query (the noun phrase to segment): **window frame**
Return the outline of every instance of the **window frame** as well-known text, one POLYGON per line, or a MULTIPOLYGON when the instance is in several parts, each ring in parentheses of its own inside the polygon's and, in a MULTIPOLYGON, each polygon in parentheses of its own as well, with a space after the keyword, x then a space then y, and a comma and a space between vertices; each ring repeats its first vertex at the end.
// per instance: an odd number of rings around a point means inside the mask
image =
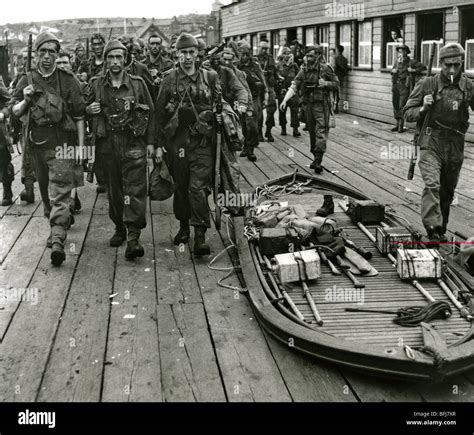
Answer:
POLYGON ((357 22, 357 67, 362 68, 373 68, 373 20, 365 20, 361 22, 357 22), (361 63, 361 47, 370 47, 369 63, 361 63), (363 35, 363 25, 370 25, 370 41, 361 41, 361 31, 363 35))
POLYGON ((431 40, 421 41, 420 44, 420 60, 423 64, 424 55, 423 57, 425 47, 429 46, 428 56, 428 60, 431 56, 431 48, 433 43, 436 42, 437 46, 437 51, 435 59, 433 63, 432 69, 433 70, 431 71, 436 73, 441 71, 441 67, 439 57, 439 53, 440 49, 444 43, 444 39, 441 39, 437 40, 431 40))
MULTIPOLYGON (((468 56, 468 45, 470 45, 472 50, 474 51, 474 38, 472 39, 466 39, 465 44, 465 72, 470 74, 474 74, 474 59, 471 66, 471 68, 468 68, 468 64, 467 62, 469 57, 468 56)), ((473 56, 474 58, 474 53, 473 56)))
POLYGON ((353 54, 352 50, 353 42, 353 22, 346 22, 338 23, 336 31, 337 39, 337 44, 343 46, 344 50, 345 56, 348 62, 348 66, 353 66, 353 54), (341 41, 341 30, 342 26, 349 26, 349 42, 341 41))

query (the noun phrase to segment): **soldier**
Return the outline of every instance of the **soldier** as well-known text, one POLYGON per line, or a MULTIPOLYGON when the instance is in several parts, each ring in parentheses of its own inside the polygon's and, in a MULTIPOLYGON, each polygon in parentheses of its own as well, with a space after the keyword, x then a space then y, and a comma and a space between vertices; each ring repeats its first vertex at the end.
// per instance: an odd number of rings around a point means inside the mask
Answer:
POLYGON ((258 144, 258 124, 253 102, 252 94, 244 72, 236 68, 235 63, 237 56, 235 52, 229 48, 225 48, 222 56, 224 65, 233 71, 239 81, 247 92, 247 109, 245 113, 243 111, 243 107, 239 108, 239 114, 245 139, 243 152, 239 153, 241 157, 246 157, 251 161, 256 161, 257 159, 254 153, 254 149, 258 144))
MULTIPOLYGON (((269 95, 264 75, 259 63, 252 58, 249 44, 245 39, 238 42, 238 48, 240 56, 240 60, 235 66, 240 70, 244 72, 252 95, 253 106, 257 120, 263 119, 263 112, 261 96, 264 93, 264 99, 263 104, 266 105, 268 101, 269 95)), ((258 138, 253 145, 258 146, 258 141, 262 141, 265 140, 261 136, 261 129, 258 129, 258 138)), ((253 147, 248 147, 251 148, 253 151, 253 147)))
POLYGON ((339 82, 339 88, 335 92, 335 113, 339 113, 339 107, 340 95, 342 91, 344 80, 349 70, 348 61, 344 55, 343 56, 344 48, 342 45, 338 45, 335 51, 334 60, 334 69, 335 73, 338 78, 339 82))
POLYGON ((71 223, 69 203, 73 186, 73 166, 76 160, 69 157, 69 150, 65 156, 63 150, 72 148, 78 161, 84 148, 84 103, 78 81, 73 74, 57 68, 55 62, 60 49, 59 40, 51 33, 45 32, 38 35, 35 42, 35 49, 38 58, 37 69, 21 78, 13 95, 11 110, 14 116, 19 117, 25 114, 29 117, 28 127, 25 131, 28 139, 28 145, 35 173, 37 177, 46 217, 50 220, 51 234, 47 244, 52 246, 51 259, 53 265, 60 266, 65 259, 64 245, 67 234, 67 229, 71 223))
POLYGON ((88 62, 80 66, 77 73, 87 73, 87 79, 89 80, 93 77, 102 73, 104 68, 104 60, 103 55, 105 44, 105 40, 102 34, 98 33, 94 33, 91 38, 91 43, 92 55, 88 62))
MULTIPOLYGON (((274 142, 274 139, 271 133, 271 129, 275 126, 275 122, 274 115, 277 109, 276 104, 276 98, 275 89, 278 79, 277 69, 275 61, 271 55, 269 55, 269 43, 266 41, 261 41, 260 46, 260 51, 257 58, 263 71, 267 88, 268 97, 264 97, 263 93, 261 97, 267 101, 263 103, 266 108, 266 122, 265 120, 266 128, 265 137, 268 142, 274 142)), ((261 135, 263 126, 263 109, 259 121, 259 135, 261 135)))
POLYGON ((7 90, 2 86, 0 86, 0 163, 0 180, 3 185, 3 196, 1 204, 3 206, 11 205, 13 202, 12 183, 14 178, 14 169, 11 160, 11 151, 9 148, 6 125, 6 120, 9 114, 8 107, 10 100, 10 96, 7 90))
POLYGON ((398 57, 397 63, 391 71, 392 77, 392 101, 394 112, 394 116, 398 124, 390 130, 392 131, 402 133, 404 132, 404 120, 402 111, 408 99, 412 85, 412 80, 417 81, 426 67, 422 65, 419 61, 413 60, 409 58, 410 50, 407 45, 401 45, 403 46, 397 47, 398 57), (412 74, 419 77, 417 78, 413 78, 412 74))
POLYGON ((154 85, 154 102, 158 94, 159 88, 163 75, 163 73, 174 67, 174 63, 168 58, 163 56, 162 47, 162 38, 157 34, 151 34, 148 40, 148 48, 149 53, 147 59, 145 63, 152 77, 154 85))
POLYGON ((206 56, 206 52, 207 46, 206 42, 201 38, 199 38, 197 39, 198 43, 198 47, 197 66, 199 67, 202 65, 205 60, 206 56))
POLYGON ((162 81, 156 107, 156 120, 158 128, 158 156, 162 154, 162 148, 166 147, 170 170, 176 185, 173 203, 174 214, 180 222, 180 228, 174 239, 175 246, 188 242, 190 234, 190 223, 194 228, 194 255, 208 255, 211 251, 205 240, 205 234, 210 225, 210 217, 207 200, 210 191, 213 176, 215 151, 213 147, 214 121, 222 123, 222 114, 214 115, 213 110, 221 101, 221 91, 217 73, 196 68, 198 42, 194 36, 183 32, 176 41, 176 48, 179 53, 179 65, 170 72, 162 81))
POLYGON ((320 46, 309 46, 306 52, 307 64, 302 67, 299 72, 280 105, 280 109, 284 111, 289 100, 301 91, 310 138, 310 149, 314 156, 314 160, 310 167, 314 169, 317 174, 323 173, 321 164, 326 148, 326 144, 328 135, 330 110, 329 91, 336 90, 339 84, 338 78, 329 66, 323 62, 323 52, 320 46))
POLYGON ((154 158, 155 154, 153 120, 154 106, 146 85, 141 77, 131 75, 126 72, 125 61, 127 54, 127 49, 121 42, 113 40, 107 43, 104 52, 106 67, 106 74, 93 78, 86 111, 88 115, 95 117, 94 127, 98 150, 103 156, 108 185, 109 216, 115 225, 115 232, 110 241, 110 246, 117 247, 127 240, 125 259, 130 260, 144 256, 144 250, 139 241, 141 230, 146 227, 146 211, 147 189, 146 177, 147 167, 147 157, 154 158))
POLYGON ((466 132, 469 126, 469 107, 474 111, 474 97, 472 81, 462 71, 465 53, 462 46, 456 43, 450 43, 441 48, 439 55, 441 66, 441 72, 433 76, 425 78, 416 85, 403 111, 405 118, 408 122, 417 122, 417 129, 421 130, 425 116, 430 116, 426 131, 418 131, 422 136, 420 141, 421 147, 419 166, 425 186, 422 194, 421 205, 421 217, 429 239, 433 242, 445 242, 450 209, 453 199, 464 157, 463 151, 466 132))
POLYGON ((87 68, 87 64, 86 53, 84 45, 82 43, 78 43, 75 47, 74 52, 75 56, 74 58, 74 62, 72 66, 72 70, 76 73, 78 73, 82 66, 82 70, 87 68))
POLYGON ((155 96, 155 91, 154 82, 149 70, 146 65, 138 60, 140 56, 140 45, 136 42, 134 42, 133 37, 124 36, 122 43, 126 47, 128 51, 128 55, 126 61, 126 71, 128 74, 141 77, 145 82, 150 94, 154 98, 155 96))
MULTIPOLYGON (((284 47, 281 52, 282 60, 277 63, 278 83, 277 81, 278 104, 280 106, 291 84, 299 72, 299 68, 297 64, 291 61, 292 54, 290 48, 284 47)), ((298 131, 299 125, 298 113, 299 105, 299 100, 298 95, 294 95, 288 102, 288 106, 290 107, 290 124, 293 129, 293 137, 300 137, 301 133, 298 131)), ((283 112, 279 107, 279 123, 281 127, 281 135, 287 135, 286 126, 287 122, 286 115, 286 106, 283 112)))

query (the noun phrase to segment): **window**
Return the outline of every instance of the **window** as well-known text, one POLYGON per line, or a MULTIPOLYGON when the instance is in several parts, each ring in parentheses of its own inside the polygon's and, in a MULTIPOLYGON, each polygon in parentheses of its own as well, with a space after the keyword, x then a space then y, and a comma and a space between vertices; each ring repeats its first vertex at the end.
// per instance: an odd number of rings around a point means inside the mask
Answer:
POLYGON ((279 31, 272 31, 271 34, 271 41, 270 41, 274 58, 276 59, 277 58, 280 46, 279 43, 279 31))
POLYGON ((474 39, 469 39, 471 40, 466 40, 465 47, 466 54, 465 55, 465 70, 469 72, 474 73, 474 39))
POLYGON ((434 55, 432 67, 432 70, 440 70, 439 54, 439 50, 443 44, 443 40, 442 39, 438 40, 431 40, 423 41, 421 47, 421 64, 428 66, 434 46, 434 55))
POLYGON ((358 66, 363 67, 372 67, 372 21, 367 21, 358 24, 358 66))
POLYGON ((474 26, 471 25, 474 20, 474 7, 461 9, 461 42, 465 49, 465 70, 470 73, 474 73, 474 26))
POLYGON ((252 52, 254 56, 257 55, 258 51, 257 36, 256 34, 252 34, 251 37, 251 42, 252 52))
POLYGON ((340 24, 338 28, 338 37, 339 45, 343 46, 344 48, 345 57, 347 58, 349 66, 351 64, 352 54, 351 56, 352 40, 351 42, 352 36, 352 27, 351 23, 347 23, 343 24, 340 24))
POLYGON ((396 16, 383 19, 382 24, 382 47, 381 68, 393 68, 397 59, 397 54, 396 47, 403 44, 404 40, 404 16, 396 16))
POLYGON ((314 45, 316 42, 316 36, 315 27, 309 27, 305 29, 305 46, 307 46, 314 45))
POLYGON ((417 15, 417 35, 419 59, 425 66, 428 66, 430 57, 432 50, 432 45, 434 41, 436 45, 434 56, 433 67, 433 71, 440 70, 439 58, 438 54, 439 50, 443 43, 444 27, 444 12, 434 12, 417 15))
POLYGON ((325 59, 329 59, 329 26, 325 25, 323 26, 318 26, 317 31, 317 43, 322 47, 325 59))

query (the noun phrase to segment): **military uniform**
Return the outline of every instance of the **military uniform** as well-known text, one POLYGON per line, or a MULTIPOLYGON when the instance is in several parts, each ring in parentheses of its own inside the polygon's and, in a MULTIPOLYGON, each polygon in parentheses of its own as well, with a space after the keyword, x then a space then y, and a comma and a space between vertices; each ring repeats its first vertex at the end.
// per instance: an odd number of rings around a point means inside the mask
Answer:
MULTIPOLYGON (((298 64, 294 63, 285 64, 284 60, 277 63, 277 74, 283 78, 283 80, 278 82, 277 90, 278 96, 278 105, 280 106, 291 84, 296 77, 299 71, 298 64)), ((298 95, 294 95, 288 102, 288 106, 290 109, 290 124, 292 128, 297 130, 299 127, 298 111, 299 107, 299 100, 298 95)), ((279 123, 282 129, 282 133, 286 134, 286 126, 287 122, 286 115, 286 107, 284 112, 279 107, 279 123)))
MULTIPOLYGON (((266 109, 266 118, 265 122, 266 128, 265 136, 269 141, 273 141, 271 130, 275 125, 275 120, 274 115, 277 109, 276 102, 275 86, 277 85, 278 77, 276 64, 274 58, 267 54, 261 54, 256 57, 262 69, 265 79, 268 95, 268 99, 266 109)), ((263 127, 263 109, 258 120, 259 132, 261 132, 263 127)), ((261 95, 261 99, 263 100, 263 95, 261 95)))
POLYGON ((421 207, 421 218, 430 238, 437 233, 440 237, 445 234, 449 218, 450 206, 453 200, 464 156, 464 148, 465 134, 469 126, 469 106, 474 111, 474 101, 473 84, 467 76, 461 73, 455 78, 453 84, 442 73, 426 78, 418 83, 411 94, 403 111, 406 120, 410 122, 418 122, 418 129, 422 125, 425 113, 420 113, 424 97, 429 94, 434 94, 434 103, 431 109, 430 121, 425 132, 422 132, 419 166, 425 186, 422 194, 421 207))
POLYGON ((161 83, 160 90, 156 105, 156 121, 158 128, 158 145, 166 149, 171 173, 176 184, 173 203, 173 209, 176 217, 182 224, 189 221, 192 226, 205 229, 210 227, 210 217, 207 198, 210 193, 214 167, 214 156, 215 152, 213 144, 214 119, 213 108, 221 97, 221 90, 216 72, 197 69, 193 75, 187 75, 179 66, 168 73, 161 83), (173 129, 173 121, 177 121, 173 129))
MULTIPOLYGON (((404 128, 403 109, 407 101, 412 88, 419 79, 424 69, 427 69, 419 61, 413 60, 407 56, 402 61, 398 61, 392 72, 392 102, 394 113, 394 117, 397 122, 397 126, 392 130, 402 132, 404 128), (408 70, 409 67, 415 70, 412 74, 408 70)), ((409 53, 408 47, 404 46, 402 47, 409 53)))
POLYGON ((3 184, 3 198, 1 204, 3 206, 11 205, 13 196, 11 187, 14 177, 14 169, 11 160, 11 155, 7 140, 9 139, 4 134, 6 131, 6 119, 8 115, 8 105, 10 101, 10 96, 8 92, 5 88, 0 86, 0 111, 4 116, 3 120, 0 121, 3 125, 0 131, 0 180, 3 184))
MULTIPOLYGON (((31 81, 36 91, 29 108, 30 112, 29 128, 27 132, 29 152, 38 182, 43 204, 45 216, 49 217, 52 244, 56 243, 63 247, 67 235, 66 230, 70 225, 70 210, 69 206, 71 191, 74 186, 73 175, 73 168, 75 161, 63 155, 58 157, 58 147, 63 149, 64 144, 71 146, 76 145, 76 126, 73 121, 83 120, 85 106, 78 81, 73 74, 56 68, 50 76, 44 76, 37 70, 31 71, 31 81)), ((27 75, 21 78, 12 97, 12 106, 23 100, 23 90, 28 84, 30 80, 27 75)))
POLYGON ((302 66, 299 72, 295 78, 291 87, 295 94, 301 93, 303 106, 305 111, 305 116, 310 136, 310 148, 311 152, 314 156, 313 166, 319 169, 325 152, 329 128, 329 118, 331 110, 331 104, 328 91, 337 89, 339 82, 337 77, 330 66, 324 63, 317 62, 313 67, 306 65, 302 66), (326 81, 326 86, 321 88, 318 84, 320 78, 326 81))
POLYGON ((150 53, 146 59, 145 63, 150 73, 153 80, 154 86, 154 90, 153 97, 155 101, 159 91, 159 84, 158 84, 163 77, 163 73, 173 68, 174 68, 174 63, 168 58, 164 56, 161 53, 153 59, 150 53))
POLYGON ((92 79, 88 103, 101 102, 101 112, 95 121, 97 151, 103 162, 108 185, 109 216, 116 226, 116 233, 122 236, 123 242, 128 229, 128 241, 138 241, 141 231, 146 225, 146 213, 147 187, 146 178, 147 164, 146 145, 154 144, 155 138, 153 125, 154 105, 145 83, 142 78, 124 73, 123 80, 119 88, 113 86, 109 73, 92 79))
POLYGON ((77 73, 83 73, 83 72, 87 73, 88 80, 89 80, 94 77, 103 73, 104 71, 104 60, 100 63, 96 63, 96 58, 93 54, 89 60, 82 63, 79 67, 77 73))
POLYGON ((155 90, 154 83, 153 79, 146 65, 136 60, 132 60, 130 64, 126 68, 126 72, 131 75, 141 77, 144 81, 151 96, 154 101, 157 95, 155 90))

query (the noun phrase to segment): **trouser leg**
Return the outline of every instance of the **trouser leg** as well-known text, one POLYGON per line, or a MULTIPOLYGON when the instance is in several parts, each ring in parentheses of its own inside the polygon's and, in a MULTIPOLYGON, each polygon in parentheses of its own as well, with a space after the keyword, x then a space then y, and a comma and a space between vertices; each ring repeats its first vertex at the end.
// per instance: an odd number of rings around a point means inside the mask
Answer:
MULTIPOLYGON (((32 166, 38 182, 39 189, 43 204, 44 214, 46 217, 50 218, 51 208, 50 199, 48 189, 49 181, 50 174, 45 155, 47 151, 39 146, 32 145, 29 151, 29 155, 32 166)), ((48 153, 55 152, 50 150, 49 150, 48 153)))
POLYGON ((107 191, 109 207, 108 212, 110 218, 115 225, 117 230, 123 230, 124 226, 123 218, 124 206, 124 199, 122 171, 122 161, 120 157, 120 150, 115 150, 111 153, 104 154, 101 158, 104 163, 103 169, 104 168, 108 185, 107 191))
POLYGON ((269 94, 268 101, 266 109, 266 117, 265 124, 267 129, 272 129, 275 125, 275 120, 274 116, 277 109, 276 104, 276 96, 275 92, 273 88, 269 88, 269 94))
MULTIPOLYGON (((299 122, 298 112, 299 108, 299 99, 295 96, 288 101, 288 106, 290 109, 290 124, 292 128, 299 128, 300 123, 299 122)), ((285 117, 286 119, 286 115, 285 113, 285 117)))

